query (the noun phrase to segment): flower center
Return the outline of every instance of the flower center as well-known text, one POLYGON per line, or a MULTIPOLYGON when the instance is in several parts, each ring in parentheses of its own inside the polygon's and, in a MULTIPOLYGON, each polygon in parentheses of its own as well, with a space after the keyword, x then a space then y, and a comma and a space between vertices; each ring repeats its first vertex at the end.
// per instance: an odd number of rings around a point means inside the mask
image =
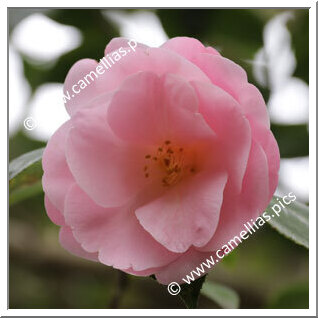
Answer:
POLYGON ((150 178, 154 170, 159 168, 161 172, 161 186, 166 187, 171 186, 177 183, 187 174, 191 173, 195 173, 195 169, 194 165, 190 164, 187 159, 189 159, 187 153, 183 147, 178 147, 177 145, 173 145, 170 140, 166 140, 162 145, 157 148, 155 154, 149 154, 145 155, 146 163, 143 169, 145 178, 150 178))

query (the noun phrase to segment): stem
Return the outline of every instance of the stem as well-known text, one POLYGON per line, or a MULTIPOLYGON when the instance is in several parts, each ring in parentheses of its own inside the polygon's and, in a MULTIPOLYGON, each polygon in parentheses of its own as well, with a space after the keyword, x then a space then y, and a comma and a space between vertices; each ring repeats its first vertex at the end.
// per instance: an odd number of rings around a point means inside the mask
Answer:
POLYGON ((110 308, 113 309, 118 309, 120 304, 120 302, 127 288, 129 282, 128 275, 125 273, 121 271, 118 271, 118 276, 119 274, 118 281, 118 285, 115 291, 113 298, 110 303, 110 308))

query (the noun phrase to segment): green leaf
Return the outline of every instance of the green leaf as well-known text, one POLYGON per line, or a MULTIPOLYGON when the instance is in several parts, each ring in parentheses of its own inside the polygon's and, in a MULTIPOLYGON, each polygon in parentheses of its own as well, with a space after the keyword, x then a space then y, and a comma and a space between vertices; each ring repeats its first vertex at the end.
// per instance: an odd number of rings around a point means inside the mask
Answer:
POLYGON ((223 308, 230 309, 235 309, 239 308, 240 299, 239 298, 238 294, 232 289, 226 286, 222 285, 221 284, 209 281, 206 281, 206 282, 203 286, 201 293, 208 298, 212 300, 221 307, 223 308))
POLYGON ((22 155, 19 157, 11 161, 9 165, 9 180, 13 179, 13 178, 29 166, 38 161, 41 159, 43 154, 44 148, 41 148, 22 155))
POLYGON ((14 204, 36 195, 42 192, 42 187, 41 180, 43 173, 41 161, 42 156, 43 152, 43 148, 35 150, 25 154, 13 160, 9 165, 9 202, 10 206, 14 204))
POLYGON ((198 300, 202 286, 205 280, 206 276, 205 274, 204 276, 194 281, 190 284, 184 284, 180 285, 181 289, 179 295, 185 304, 187 308, 191 309, 195 309, 197 308, 198 300))
POLYGON ((269 206, 266 211, 272 216, 268 223, 280 233, 297 243, 309 249, 309 210, 308 206, 298 202, 294 201, 287 205, 283 203, 283 199, 278 197, 274 196, 269 206), (279 213, 279 217, 273 212, 272 208, 274 204, 278 205, 277 199, 284 204, 285 208, 279 213))

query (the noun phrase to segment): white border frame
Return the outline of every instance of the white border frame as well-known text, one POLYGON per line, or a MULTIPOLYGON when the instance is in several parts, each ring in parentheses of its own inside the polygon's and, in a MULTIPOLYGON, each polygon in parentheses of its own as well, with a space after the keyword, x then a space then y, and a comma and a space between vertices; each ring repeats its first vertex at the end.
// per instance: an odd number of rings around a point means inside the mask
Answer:
MULTIPOLYGON (((245 0, 239 2, 226 0, 216 0, 212 2, 201 0, 195 0, 196 7, 235 8, 239 5, 243 8, 265 8, 269 7, 304 8, 310 8, 309 13, 310 20, 309 25, 309 50, 310 54, 309 81, 309 97, 310 101, 309 116, 310 149, 309 154, 310 184, 309 183, 310 221, 309 285, 309 309, 298 310, 294 309, 237 309, 233 310, 223 309, 138 309, 7 309, 8 293, 7 279, 8 267, 8 262, 1 262, 0 311, 1 316, 110 316, 128 315, 133 316, 166 316, 167 314, 177 316, 205 316, 209 315, 222 316, 316 316, 316 5, 316 1, 274 0, 261 1, 245 0)), ((0 6, 0 29, 1 43, 7 44, 7 7, 34 7, 54 7, 58 8, 69 7, 89 8, 81 2, 68 0, 56 0, 52 1, 31 0, 27 1, 21 0, 4 1, 0 6)), ((114 1, 112 5, 102 0, 89 0, 90 7, 128 7, 142 7, 146 8, 155 7, 173 7, 178 8, 181 2, 170 0, 165 0, 149 2, 145 0, 132 2, 121 0, 114 1)), ((7 238, 8 231, 7 226, 8 219, 4 208, 1 214, 1 229, 0 233, 1 255, 7 255, 7 238)), ((8 194, 7 173, 7 158, 1 155, 1 202, 6 202, 8 194)), ((3 79, 1 87, 2 106, 0 108, 0 118, 7 118, 7 111, 6 107, 8 98, 7 80, 3 79)), ((1 49, 0 54, 0 59, 2 67, 2 77, 7 72, 3 72, 8 69, 7 50, 1 49)), ((6 148, 8 135, 6 125, 0 125, 1 149, 6 148)), ((185 1, 181 3, 186 7, 193 7, 193 2, 185 1)))

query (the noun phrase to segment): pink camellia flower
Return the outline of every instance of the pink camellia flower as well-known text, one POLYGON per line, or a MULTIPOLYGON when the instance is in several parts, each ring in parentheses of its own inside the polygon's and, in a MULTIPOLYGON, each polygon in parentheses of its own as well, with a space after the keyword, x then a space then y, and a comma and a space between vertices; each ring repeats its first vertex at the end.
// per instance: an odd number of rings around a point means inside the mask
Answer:
MULTIPOLYGON (((244 223, 259 216, 267 206, 277 186, 279 163, 279 153, 277 144, 270 130, 269 118, 263 98, 255 86, 248 83, 245 71, 238 65, 222 56, 213 48, 203 46, 197 39, 178 37, 170 40, 157 49, 138 44, 134 51, 121 58, 107 71, 65 104, 71 118, 57 130, 49 141, 43 156, 45 203, 47 214, 53 222, 61 226, 60 241, 63 247, 75 255, 90 259, 135 275, 144 276, 154 274, 160 283, 180 282, 182 278, 223 245, 243 230, 244 223)), ((97 61, 86 59, 77 62, 70 70, 65 81, 64 92, 71 91, 73 85, 98 66, 97 61)), ((105 56, 121 47, 127 49, 127 39, 118 38, 111 41, 106 48, 105 56)))

